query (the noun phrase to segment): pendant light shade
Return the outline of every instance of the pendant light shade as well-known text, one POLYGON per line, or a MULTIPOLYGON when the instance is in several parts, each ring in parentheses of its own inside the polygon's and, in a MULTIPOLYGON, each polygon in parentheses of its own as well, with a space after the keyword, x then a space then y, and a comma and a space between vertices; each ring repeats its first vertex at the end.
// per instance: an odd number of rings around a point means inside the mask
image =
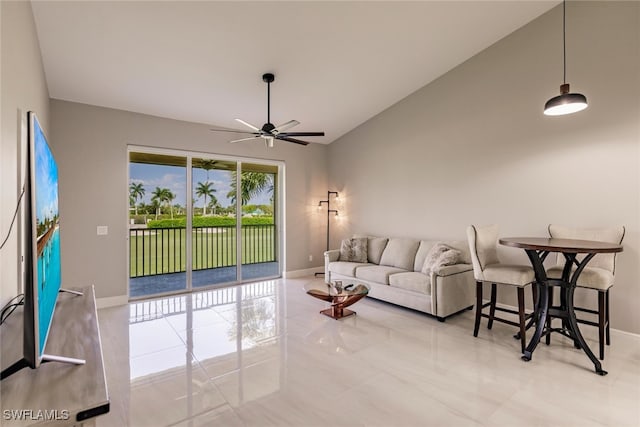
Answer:
POLYGON ((570 87, 568 83, 566 83, 566 26, 565 22, 566 18, 566 0, 563 3, 563 83, 560 87, 560 95, 550 99, 545 103, 544 114, 548 116, 554 116, 570 114, 584 110, 588 107, 587 100, 585 96, 579 93, 570 93, 570 87))
POLYGON ((561 95, 552 98, 545 103, 544 114, 550 116, 564 115, 578 112, 587 108, 588 106, 586 97, 584 95, 577 93, 569 93, 569 84, 563 84, 560 88, 561 95))

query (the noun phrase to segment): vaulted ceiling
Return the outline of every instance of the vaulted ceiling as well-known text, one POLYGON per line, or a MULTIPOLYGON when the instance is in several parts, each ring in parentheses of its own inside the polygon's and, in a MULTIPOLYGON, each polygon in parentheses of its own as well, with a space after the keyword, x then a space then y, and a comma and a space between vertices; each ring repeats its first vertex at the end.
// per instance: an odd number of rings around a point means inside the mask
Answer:
POLYGON ((559 1, 437 1, 390 2, 310 1, 291 2, 199 1, 33 1, 33 8, 50 97, 223 127, 240 128, 233 118, 241 118, 260 127, 266 120, 266 84, 261 80, 262 73, 271 72, 277 77, 271 87, 271 120, 275 125, 294 119, 303 123, 291 131, 326 131, 326 137, 308 139, 328 144, 555 6, 559 1))

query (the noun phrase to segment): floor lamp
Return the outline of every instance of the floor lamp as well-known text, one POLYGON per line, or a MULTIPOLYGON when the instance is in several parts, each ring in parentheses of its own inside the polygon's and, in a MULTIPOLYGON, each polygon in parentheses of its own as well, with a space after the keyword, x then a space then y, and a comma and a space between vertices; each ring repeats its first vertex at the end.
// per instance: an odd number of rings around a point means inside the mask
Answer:
MULTIPOLYGON (((337 201, 338 197, 339 199, 339 195, 337 191, 327 191, 327 199, 319 201, 318 206, 318 210, 322 210, 323 204, 327 204, 327 217, 326 240, 326 250, 328 251, 330 248, 330 221, 331 213, 338 217, 338 210, 331 208, 331 196, 333 195, 337 201)), ((324 275, 324 272, 315 273, 315 276, 324 275)))

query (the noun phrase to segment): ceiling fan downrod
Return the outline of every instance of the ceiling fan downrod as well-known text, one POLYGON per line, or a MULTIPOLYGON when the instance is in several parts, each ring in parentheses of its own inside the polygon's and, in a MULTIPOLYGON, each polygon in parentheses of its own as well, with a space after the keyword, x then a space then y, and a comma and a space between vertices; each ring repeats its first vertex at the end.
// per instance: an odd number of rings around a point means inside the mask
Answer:
POLYGON ((262 77, 263 81, 267 83, 267 124, 270 124, 270 85, 275 79, 275 78, 274 74, 270 73, 264 73, 262 77))

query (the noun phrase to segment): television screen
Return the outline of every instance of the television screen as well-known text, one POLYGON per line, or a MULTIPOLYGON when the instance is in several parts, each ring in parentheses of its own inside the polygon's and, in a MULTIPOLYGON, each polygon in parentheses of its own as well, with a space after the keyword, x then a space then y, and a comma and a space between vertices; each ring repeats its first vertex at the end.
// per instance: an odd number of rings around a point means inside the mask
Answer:
POLYGON ((32 243, 31 247, 33 264, 31 270, 32 277, 25 282, 25 287, 26 301, 30 296, 33 306, 33 347, 36 367, 39 364, 47 339, 61 283, 60 235, 59 224, 58 195, 58 169, 57 164, 48 144, 43 130, 34 113, 30 112, 29 117, 30 168, 31 230, 32 243))
POLYGON ((43 130, 34 112, 28 112, 28 161, 26 165, 26 180, 23 197, 24 202, 23 213, 24 229, 23 236, 23 275, 24 301, 23 358, 0 372, 0 381, 25 367, 38 368, 42 362, 55 361, 77 364, 84 364, 85 360, 43 354, 49 333, 61 284, 61 255, 58 198, 58 167, 43 130))

